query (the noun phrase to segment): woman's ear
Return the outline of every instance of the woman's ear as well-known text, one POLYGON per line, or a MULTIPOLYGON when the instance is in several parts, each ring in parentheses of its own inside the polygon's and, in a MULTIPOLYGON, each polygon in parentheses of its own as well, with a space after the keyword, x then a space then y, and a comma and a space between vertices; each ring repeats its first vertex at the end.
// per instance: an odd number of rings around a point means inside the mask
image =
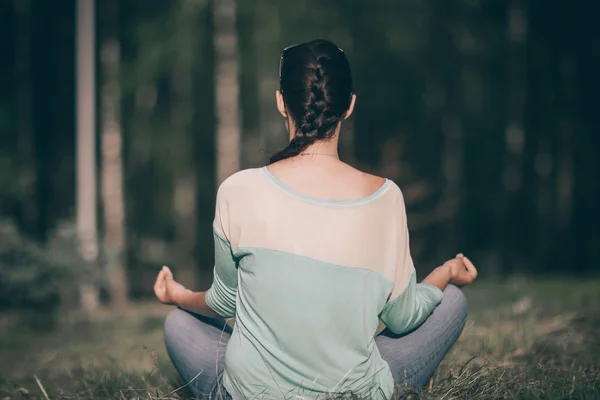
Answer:
POLYGON ((283 117, 287 119, 287 111, 285 107, 285 103, 283 97, 283 96, 280 90, 276 90, 276 99, 277 107, 279 112, 283 117))
POLYGON ((350 117, 354 110, 356 99, 357 98, 355 94, 352 94, 351 102, 349 107, 344 116, 344 119, 346 119, 350 117))

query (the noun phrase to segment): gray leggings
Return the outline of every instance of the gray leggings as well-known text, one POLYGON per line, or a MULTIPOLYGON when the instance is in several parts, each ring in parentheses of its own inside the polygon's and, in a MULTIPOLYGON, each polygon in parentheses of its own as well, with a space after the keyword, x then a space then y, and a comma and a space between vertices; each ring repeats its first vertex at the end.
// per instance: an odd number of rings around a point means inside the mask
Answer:
MULTIPOLYGON (((382 332, 375 340, 382 357, 389 365, 396 384, 401 386, 416 387, 425 386, 442 360, 459 337, 465 325, 467 316, 467 303, 462 291, 455 286, 450 285, 445 289, 442 302, 425 322, 412 332, 401 335, 394 335, 387 331, 382 332)), ((179 309, 174 309, 168 316, 165 322, 165 343, 167 351, 177 370, 185 382, 190 382, 189 387, 194 397, 198 399, 226 399, 230 398, 220 384, 224 365, 224 359, 227 343, 231 335, 231 330, 225 322, 206 319, 179 309)))

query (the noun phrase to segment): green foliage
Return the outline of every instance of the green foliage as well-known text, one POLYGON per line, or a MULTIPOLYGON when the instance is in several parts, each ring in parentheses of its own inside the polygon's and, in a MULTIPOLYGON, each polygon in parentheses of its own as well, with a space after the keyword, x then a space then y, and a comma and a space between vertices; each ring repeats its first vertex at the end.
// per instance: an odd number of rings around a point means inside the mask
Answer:
POLYGON ((41 329, 47 329, 54 326, 60 313, 77 305, 76 292, 77 284, 89 270, 76 254, 78 250, 76 243, 65 246, 66 242, 55 237, 46 247, 41 247, 36 243, 22 236, 10 222, 0 220, 0 309, 15 311, 26 324, 41 329))
POLYGON ((0 153, 0 199, 8 200, 8 199, 17 201, 22 199, 27 187, 31 182, 31 174, 24 174, 23 168, 15 157, 6 154, 0 153))
POLYGON ((42 316, 50 314, 58 307, 59 299, 55 285, 61 279, 62 271, 49 263, 42 251, 37 245, 21 237, 11 224, 4 222, 0 227, 0 307, 5 309, 12 308, 33 312, 42 316))

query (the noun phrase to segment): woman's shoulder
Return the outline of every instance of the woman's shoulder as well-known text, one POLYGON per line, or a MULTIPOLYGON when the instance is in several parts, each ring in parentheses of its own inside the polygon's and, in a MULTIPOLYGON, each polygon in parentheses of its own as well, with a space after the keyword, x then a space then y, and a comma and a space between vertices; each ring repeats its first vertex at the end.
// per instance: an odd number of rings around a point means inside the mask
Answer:
POLYGON ((362 182, 363 190, 367 193, 372 193, 384 188, 388 189, 386 191, 392 194, 401 198, 403 197, 402 192, 399 186, 392 180, 388 178, 372 174, 358 170, 355 170, 361 175, 360 180, 362 182))
POLYGON ((361 181, 364 187, 364 190, 368 193, 374 192, 386 184, 387 184, 388 180, 386 178, 379 176, 360 171, 356 170, 361 174, 361 181))
POLYGON ((260 174, 260 168, 247 168, 249 169, 244 169, 234 173, 228 177, 221 183, 220 187, 226 187, 246 184, 252 181, 257 178, 260 174))
POLYGON ((256 188, 258 183, 261 179, 261 168, 250 168, 248 169, 241 170, 226 178, 219 186, 217 193, 217 198, 224 198, 233 195, 239 195, 242 190, 249 188, 256 188))

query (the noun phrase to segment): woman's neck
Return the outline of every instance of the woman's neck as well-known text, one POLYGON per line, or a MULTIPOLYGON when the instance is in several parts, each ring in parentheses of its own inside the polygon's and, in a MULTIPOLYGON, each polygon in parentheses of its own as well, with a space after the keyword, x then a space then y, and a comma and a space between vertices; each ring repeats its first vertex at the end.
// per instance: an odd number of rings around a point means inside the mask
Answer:
POLYGON ((338 151, 339 134, 341 127, 341 122, 335 129, 332 136, 326 140, 319 140, 312 144, 306 147, 300 154, 303 155, 326 155, 334 157, 339 158, 338 151))
POLYGON ((302 156, 317 155, 330 156, 334 157, 339 158, 338 151, 338 144, 337 135, 329 140, 320 140, 306 147, 300 154, 302 156))

